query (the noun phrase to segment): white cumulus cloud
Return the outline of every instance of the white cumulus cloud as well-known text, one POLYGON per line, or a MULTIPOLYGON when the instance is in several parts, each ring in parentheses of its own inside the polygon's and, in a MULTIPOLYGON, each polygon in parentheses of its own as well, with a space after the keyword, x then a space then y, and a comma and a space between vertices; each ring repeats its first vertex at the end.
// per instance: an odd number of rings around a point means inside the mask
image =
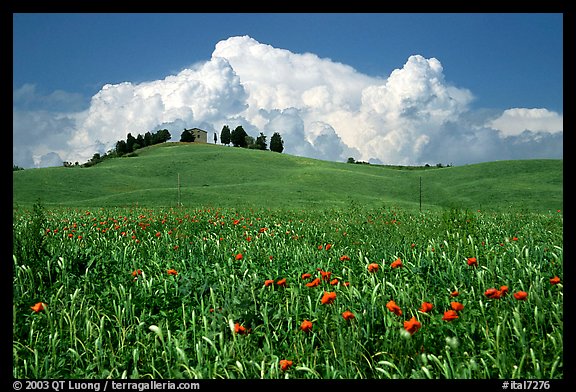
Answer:
MULTIPOLYGON (((311 53, 296 53, 259 42, 248 36, 227 38, 217 43, 210 59, 193 65, 163 79, 139 83, 106 84, 91 100, 87 110, 67 114, 52 112, 52 118, 46 121, 51 112, 16 109, 16 98, 30 100, 36 91, 28 85, 15 92, 14 151, 22 161, 34 154, 37 166, 41 156, 46 163, 55 161, 54 151, 64 160, 86 162, 95 152, 104 153, 130 132, 134 135, 167 128, 175 141, 185 127, 199 127, 218 134, 225 124, 233 129, 240 124, 254 138, 262 132, 269 138, 278 131, 284 140, 284 153, 329 160, 344 161, 348 158, 385 164, 466 163, 516 157, 520 145, 526 151, 543 151, 557 157, 562 155, 562 115, 548 110, 515 108, 496 113, 477 113, 469 108, 475 97, 470 90, 448 83, 440 59, 412 55, 385 79, 364 75, 351 67, 311 53), (42 124, 41 129, 56 136, 37 138, 37 145, 31 144, 27 127, 42 124)), ((50 95, 51 100, 65 101, 66 94, 61 93, 50 95)))

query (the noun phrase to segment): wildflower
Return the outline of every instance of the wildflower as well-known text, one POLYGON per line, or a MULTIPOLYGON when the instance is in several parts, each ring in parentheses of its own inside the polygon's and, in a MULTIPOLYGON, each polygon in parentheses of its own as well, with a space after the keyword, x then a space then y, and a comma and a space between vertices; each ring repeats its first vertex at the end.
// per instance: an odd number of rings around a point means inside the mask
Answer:
POLYGON ((508 286, 503 285, 503 286, 500 287, 500 291, 502 296, 506 295, 508 291, 508 286))
POLYGON ((458 291, 454 291, 450 293, 451 298, 452 297, 455 297, 459 295, 459 292, 458 291))
POLYGON ((351 312, 347 310, 342 313, 342 317, 346 320, 350 320, 355 318, 355 315, 351 312))
POLYGON ((178 272, 177 271, 173 269, 168 269, 170 270, 167 270, 168 275, 170 275, 177 276, 178 274, 178 272))
POLYGON ((329 243, 325 245, 325 250, 328 250, 333 246, 329 243))
POLYGON ((523 291, 519 291, 513 294, 515 299, 520 300, 526 300, 528 295, 528 293, 523 291))
POLYGON ((421 306, 419 310, 422 312, 426 313, 430 312, 433 308, 433 304, 428 302, 422 302, 421 306))
POLYGON ((484 295, 489 298, 494 299, 498 299, 501 297, 502 293, 501 291, 494 288, 490 288, 485 291, 484 295))
POLYGON ((286 360, 284 359, 279 361, 280 367, 282 371, 286 371, 290 369, 290 368, 293 364, 293 361, 289 360, 286 360))
POLYGON ((277 285, 282 287, 286 287, 286 278, 284 278, 280 280, 277 283, 277 285))
POLYGON ((243 259, 243 255, 240 253, 239 253, 235 256, 235 260, 241 260, 243 259))
POLYGON ((318 278, 314 279, 312 282, 306 283, 307 288, 308 287, 315 287, 319 285, 321 281, 320 282, 320 278, 318 278))
POLYGON ((345 255, 341 256, 339 260, 342 261, 346 261, 350 260, 350 257, 348 255, 345 255))
POLYGON ((323 271, 321 270, 320 272, 321 276, 324 281, 329 281, 331 276, 331 272, 329 271, 323 271))
POLYGON ((334 292, 324 292, 324 294, 322 298, 321 299, 321 303, 324 304, 331 304, 335 301, 336 297, 336 293, 334 292))
POLYGON ((550 284, 554 285, 560 283, 561 279, 557 276, 554 277, 549 279, 550 283, 550 284))
POLYGON ((274 280, 272 279, 267 279, 269 280, 265 280, 264 285, 266 287, 267 287, 273 284, 274 282, 274 280))
POLYGON ((142 270, 140 269, 136 269, 138 270, 134 270, 132 273, 132 276, 135 277, 142 274, 142 270))
POLYGON ((240 325, 239 323, 235 323, 234 328, 235 333, 237 334, 241 334, 243 335, 248 333, 248 332, 245 327, 240 325))
POLYGON ((304 332, 310 332, 312 329, 313 325, 310 321, 305 319, 302 323, 300 327, 300 329, 304 332))
POLYGON ((158 231, 155 235, 156 237, 160 237, 161 235, 160 231, 159 233, 158 231))
POLYGON ((337 280, 339 279, 334 278, 336 279, 334 279, 330 281, 330 285, 337 285, 339 281, 337 280))
POLYGON ((31 308, 34 312, 38 313, 43 310, 44 310, 47 305, 46 304, 42 302, 39 302, 32 306, 31 307, 31 308))
POLYGON ((386 305, 386 306, 390 311, 399 316, 402 315, 402 311, 398 305, 396 304, 394 300, 390 300, 386 305))
POLYGON ((455 311, 462 311, 464 309, 464 305, 458 302, 451 302, 451 308, 455 311))
POLYGON ((412 335, 413 334, 421 328, 421 323, 417 321, 415 317, 413 317, 408 321, 404 321, 404 329, 412 335))
POLYGON ((398 258, 393 262, 392 262, 390 266, 394 269, 395 268, 402 267, 402 262, 400 258, 398 258))
POLYGON ((370 263, 367 268, 369 272, 374 273, 378 271, 379 267, 380 266, 376 263, 370 263))
POLYGON ((458 315, 456 311, 454 310, 446 310, 443 315, 442 320, 447 321, 451 321, 458 318, 458 315))
POLYGON ((322 250, 323 249, 323 245, 318 245, 318 250, 322 250))
POLYGON ((468 266, 477 266, 477 259, 474 257, 469 257, 468 259, 467 257, 467 262, 468 266))
POLYGON ((309 273, 305 273, 304 274, 303 273, 301 277, 304 281, 304 279, 307 279, 311 277, 311 274, 309 273))

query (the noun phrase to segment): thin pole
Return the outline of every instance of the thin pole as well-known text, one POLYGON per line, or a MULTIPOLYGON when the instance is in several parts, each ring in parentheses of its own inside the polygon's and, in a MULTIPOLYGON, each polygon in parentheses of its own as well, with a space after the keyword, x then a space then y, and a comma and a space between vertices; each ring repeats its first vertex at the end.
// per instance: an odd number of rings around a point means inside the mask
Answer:
POLYGON ((419 182, 419 197, 420 213, 422 209, 422 178, 420 175, 419 182))

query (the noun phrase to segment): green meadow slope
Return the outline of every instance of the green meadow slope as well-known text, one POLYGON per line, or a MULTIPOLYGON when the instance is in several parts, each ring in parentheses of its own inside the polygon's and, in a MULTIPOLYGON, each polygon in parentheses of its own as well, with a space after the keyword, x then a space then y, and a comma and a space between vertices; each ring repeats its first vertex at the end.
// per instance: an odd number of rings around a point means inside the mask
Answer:
POLYGON ((13 172, 13 205, 29 205, 40 200, 44 205, 70 207, 177 206, 178 200, 185 207, 327 208, 360 205, 372 207, 393 206, 418 210, 422 198, 422 209, 457 208, 503 211, 513 209, 540 212, 554 211, 563 208, 563 160, 531 160, 503 161, 439 168, 407 168, 330 162, 265 151, 243 149, 209 144, 164 143, 139 150, 138 156, 110 159, 91 167, 57 167, 25 170, 13 172))

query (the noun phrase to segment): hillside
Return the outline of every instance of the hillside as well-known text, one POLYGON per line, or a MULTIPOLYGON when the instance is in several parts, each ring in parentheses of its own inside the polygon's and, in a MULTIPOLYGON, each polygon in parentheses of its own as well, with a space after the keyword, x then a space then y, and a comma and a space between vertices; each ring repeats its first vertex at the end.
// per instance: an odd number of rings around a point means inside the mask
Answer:
POLYGON ((546 212, 563 208, 563 160, 534 160, 502 161, 451 167, 407 170, 391 167, 330 162, 264 151, 243 149, 209 144, 164 143, 139 150, 138 156, 110 159, 91 167, 57 167, 25 170, 13 172, 13 205, 29 205, 40 199, 44 205, 80 207, 143 206, 177 206, 178 200, 186 207, 263 207, 267 208, 338 207, 361 204, 367 206, 395 206, 418 209, 420 204, 420 179, 422 186, 422 208, 451 207, 490 210, 522 209, 527 211, 546 212))

